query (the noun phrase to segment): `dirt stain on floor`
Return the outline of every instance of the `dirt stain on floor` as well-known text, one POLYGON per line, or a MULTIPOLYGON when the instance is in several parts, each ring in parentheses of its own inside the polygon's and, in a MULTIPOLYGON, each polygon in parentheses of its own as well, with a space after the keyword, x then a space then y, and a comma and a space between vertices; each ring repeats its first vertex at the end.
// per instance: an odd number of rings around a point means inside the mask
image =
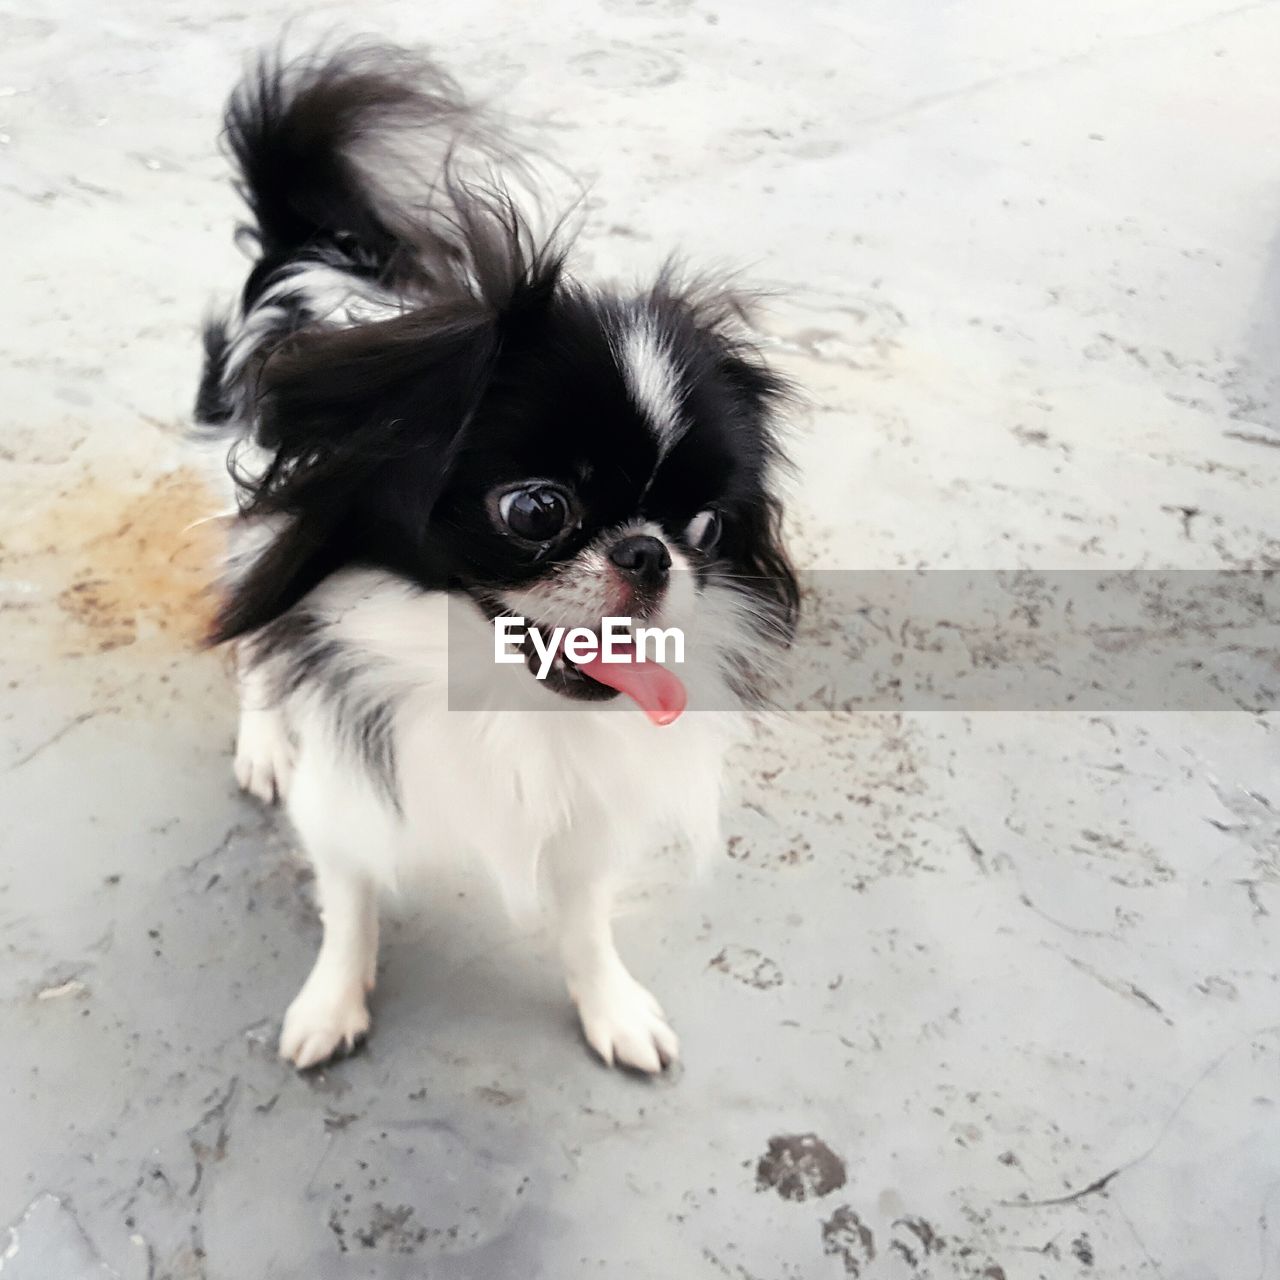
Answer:
POLYGON ((219 501, 203 478, 192 468, 179 468, 151 478, 85 475, 5 530, 0 545, 0 610, 15 631, 27 624, 30 634, 61 656, 73 657, 128 648, 194 648, 207 633, 216 605, 213 584, 224 538, 224 521, 215 518, 219 501))
POLYGON ((769 1139, 766 1153, 759 1160, 756 1166, 756 1189, 760 1191, 773 1190, 785 1200, 798 1201, 826 1196, 847 1183, 846 1163, 823 1141, 814 1133, 794 1135, 780 1135, 769 1139))

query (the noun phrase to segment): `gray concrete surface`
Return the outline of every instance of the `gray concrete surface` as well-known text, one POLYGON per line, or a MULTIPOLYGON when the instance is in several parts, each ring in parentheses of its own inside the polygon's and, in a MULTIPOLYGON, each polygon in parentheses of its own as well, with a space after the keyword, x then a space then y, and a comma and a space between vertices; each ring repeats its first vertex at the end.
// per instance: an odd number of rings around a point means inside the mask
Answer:
MULTIPOLYGON (((652 1085, 599 1068, 581 1048, 544 939, 511 934, 484 894, 456 886, 396 912, 368 1050, 309 1079, 274 1060, 275 1021, 307 968, 317 931, 289 834, 232 787, 230 689, 218 659, 191 653, 207 538, 179 533, 207 504, 177 437, 196 372, 195 323, 208 295, 234 287, 233 202, 213 141, 219 104, 244 54, 279 30, 281 5, 49 0, 0 10, 0 201, 4 225, 0 768, 0 1270, 5 1280, 642 1277, 1271 1280, 1280 1274, 1280 825, 1274 720, 1250 714, 804 716, 765 728, 758 753, 740 756, 724 856, 704 886, 663 888, 623 926, 626 953, 672 1012, 687 1054, 680 1074, 652 1085)), ((1280 6, 1184 0, 1048 4, 683 0, 315 5, 303 28, 346 24, 434 43, 464 79, 541 127, 560 157, 594 183, 578 265, 597 274, 637 274, 678 244, 694 259, 738 263, 778 295, 768 322, 774 351, 810 394, 795 423, 797 549, 808 566, 1275 566, 1280 348, 1280 6)))

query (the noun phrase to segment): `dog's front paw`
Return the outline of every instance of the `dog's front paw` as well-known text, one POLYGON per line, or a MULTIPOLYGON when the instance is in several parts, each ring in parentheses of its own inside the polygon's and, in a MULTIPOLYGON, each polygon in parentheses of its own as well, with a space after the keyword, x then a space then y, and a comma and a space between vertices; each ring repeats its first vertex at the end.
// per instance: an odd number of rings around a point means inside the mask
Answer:
POLYGON ((678 1040, 656 999, 623 968, 576 985, 571 992, 577 1006, 584 1034, 589 1044, 607 1064, 625 1066, 656 1075, 679 1058, 678 1040))
POLYGON ((370 1018, 361 985, 337 987, 309 979, 285 1013, 278 1054, 301 1070, 324 1063, 340 1053, 349 1052, 363 1039, 369 1030, 370 1018))
POLYGON ((277 710, 245 710, 241 715, 234 764, 234 771, 239 786, 268 805, 282 801, 286 794, 293 767, 293 749, 283 715, 277 710))

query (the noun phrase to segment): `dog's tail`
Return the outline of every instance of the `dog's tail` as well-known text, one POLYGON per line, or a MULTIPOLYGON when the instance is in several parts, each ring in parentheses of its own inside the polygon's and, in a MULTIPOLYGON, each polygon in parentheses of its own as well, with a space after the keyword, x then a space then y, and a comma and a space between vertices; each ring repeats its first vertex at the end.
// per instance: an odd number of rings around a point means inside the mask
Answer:
POLYGON ((232 94, 225 115, 225 139, 252 222, 239 228, 239 237, 255 246, 256 257, 236 313, 206 322, 204 367, 194 413, 199 424, 220 430, 242 418, 238 388, 245 372, 291 332, 320 317, 316 306, 332 302, 332 271, 361 286, 374 301, 381 295, 412 302, 466 290, 464 228, 459 225, 457 192, 470 182, 495 183, 494 170, 520 171, 512 149, 490 119, 466 99, 452 78, 430 60, 398 48, 369 44, 350 45, 288 61, 278 52, 263 56, 232 94))
POLYGON ((422 216, 452 151, 480 140, 479 114, 448 75, 430 60, 387 46, 356 45, 285 63, 279 54, 265 56, 233 93, 226 112, 226 139, 240 178, 240 190, 253 215, 262 264, 267 270, 303 252, 325 247, 336 251, 385 280, 418 267, 416 248, 422 242, 422 216))

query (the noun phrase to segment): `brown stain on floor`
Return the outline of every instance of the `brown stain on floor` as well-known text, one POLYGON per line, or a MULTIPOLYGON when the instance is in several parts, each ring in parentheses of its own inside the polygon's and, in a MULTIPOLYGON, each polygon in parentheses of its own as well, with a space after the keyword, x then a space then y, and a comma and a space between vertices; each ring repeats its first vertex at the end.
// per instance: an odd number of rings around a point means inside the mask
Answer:
POLYGON ((51 644, 61 656, 81 656, 123 649, 196 648, 207 633, 216 605, 213 585, 223 546, 223 520, 206 520, 218 510, 218 498, 196 470, 183 467, 153 477, 84 475, 8 529, 0 543, 0 576, 23 589, 6 591, 0 602, 11 623, 32 622, 37 635, 50 623, 56 631, 51 644))

